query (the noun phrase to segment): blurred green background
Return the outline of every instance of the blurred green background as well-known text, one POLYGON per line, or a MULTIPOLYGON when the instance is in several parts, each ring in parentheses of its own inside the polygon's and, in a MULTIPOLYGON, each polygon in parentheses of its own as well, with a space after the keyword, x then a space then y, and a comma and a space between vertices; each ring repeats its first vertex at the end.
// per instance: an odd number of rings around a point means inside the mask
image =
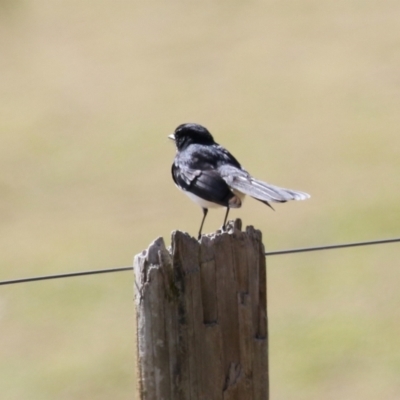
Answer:
MULTIPOLYGON (((367 0, 239 1, 228 2, 156 1, 0 0, 0 231, 0 280, 47 274, 130 265, 133 257, 160 235, 169 242, 170 231, 177 229, 196 234, 202 211, 175 188, 169 174, 175 150, 166 137, 182 122, 202 122, 256 177, 278 185, 311 193, 312 200, 276 206, 276 213, 252 199, 230 214, 262 230, 267 250, 399 236, 400 107, 400 2, 367 0)), ((399 245, 391 245, 274 257, 268 259, 271 398, 275 400, 400 399, 400 290, 399 245)), ((134 378, 133 305, 132 273, 121 273, 0 287, 0 388, 2 400, 133 399, 134 378)), ((224 210, 210 211, 204 231, 213 231, 222 224, 224 210)))

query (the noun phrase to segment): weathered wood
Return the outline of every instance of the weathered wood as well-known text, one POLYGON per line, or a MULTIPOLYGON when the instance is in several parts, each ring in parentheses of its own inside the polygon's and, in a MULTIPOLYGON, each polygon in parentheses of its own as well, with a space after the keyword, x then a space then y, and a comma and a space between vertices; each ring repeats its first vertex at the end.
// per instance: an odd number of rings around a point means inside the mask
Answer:
POLYGON ((172 244, 170 249, 166 249, 163 239, 159 238, 146 250, 135 257, 134 265, 135 283, 135 302, 137 325, 137 360, 138 380, 136 400, 268 400, 268 341, 266 299, 266 269, 264 251, 260 232, 249 226, 245 232, 241 232, 241 221, 229 222, 227 232, 204 236, 198 241, 187 234, 177 231, 172 234, 172 244))

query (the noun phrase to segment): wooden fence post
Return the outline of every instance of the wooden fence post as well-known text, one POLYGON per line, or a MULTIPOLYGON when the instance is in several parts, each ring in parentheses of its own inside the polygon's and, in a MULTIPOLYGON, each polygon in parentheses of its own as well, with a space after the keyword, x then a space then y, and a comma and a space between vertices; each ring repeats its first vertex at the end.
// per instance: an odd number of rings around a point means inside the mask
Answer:
POLYGON ((171 248, 166 248, 162 237, 156 240, 134 260, 135 287, 135 303, 137 326, 137 368, 138 382, 135 400, 267 400, 269 396, 268 367, 268 343, 266 297, 266 263, 260 231, 248 226, 242 233, 240 219, 229 223, 227 232, 205 236, 199 241, 180 231, 173 232, 171 248))

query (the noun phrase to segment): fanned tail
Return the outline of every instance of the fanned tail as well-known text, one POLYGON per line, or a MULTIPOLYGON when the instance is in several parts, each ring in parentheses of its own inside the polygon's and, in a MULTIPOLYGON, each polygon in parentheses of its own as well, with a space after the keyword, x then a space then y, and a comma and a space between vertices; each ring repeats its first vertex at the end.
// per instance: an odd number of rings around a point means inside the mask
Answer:
POLYGON ((228 185, 234 189, 246 194, 269 205, 268 202, 284 202, 292 200, 304 200, 310 198, 310 195, 304 192, 283 188, 266 183, 255 179, 249 176, 232 176, 232 175, 224 178, 228 185))

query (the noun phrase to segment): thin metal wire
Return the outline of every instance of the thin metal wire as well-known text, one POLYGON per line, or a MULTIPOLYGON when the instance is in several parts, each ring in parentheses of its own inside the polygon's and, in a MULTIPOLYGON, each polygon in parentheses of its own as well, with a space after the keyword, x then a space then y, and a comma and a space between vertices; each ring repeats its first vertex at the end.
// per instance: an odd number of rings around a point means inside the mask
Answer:
POLYGON ((393 239, 387 239, 371 241, 362 242, 348 243, 344 244, 330 245, 313 247, 305 248, 291 249, 278 251, 266 252, 265 255, 267 256, 287 254, 316 251, 325 250, 338 249, 343 248, 363 246, 381 244, 385 244, 389 243, 400 242, 400 238, 395 238, 393 239))
MULTIPOLYGON (((133 270, 133 266, 125 266, 127 267, 122 267, 106 269, 85 271, 43 276, 10 280, 4 281, 0 281, 0 286, 30 282, 54 279, 65 278, 89 275, 118 272, 133 270)), ((363 246, 383 244, 400 242, 400 238, 394 238, 392 239, 387 239, 371 241, 360 242, 331 245, 283 250, 278 251, 266 252, 265 255, 268 256, 288 254, 326 250, 345 248, 363 246)))
POLYGON ((17 279, 5 281, 0 281, 0 286, 3 285, 17 284, 21 283, 37 281, 54 279, 74 277, 88 275, 100 274, 118 272, 132 270, 133 268, 131 265, 126 267, 122 267, 107 269, 96 270, 84 271, 68 273, 52 275, 40 276, 28 278, 17 279))

